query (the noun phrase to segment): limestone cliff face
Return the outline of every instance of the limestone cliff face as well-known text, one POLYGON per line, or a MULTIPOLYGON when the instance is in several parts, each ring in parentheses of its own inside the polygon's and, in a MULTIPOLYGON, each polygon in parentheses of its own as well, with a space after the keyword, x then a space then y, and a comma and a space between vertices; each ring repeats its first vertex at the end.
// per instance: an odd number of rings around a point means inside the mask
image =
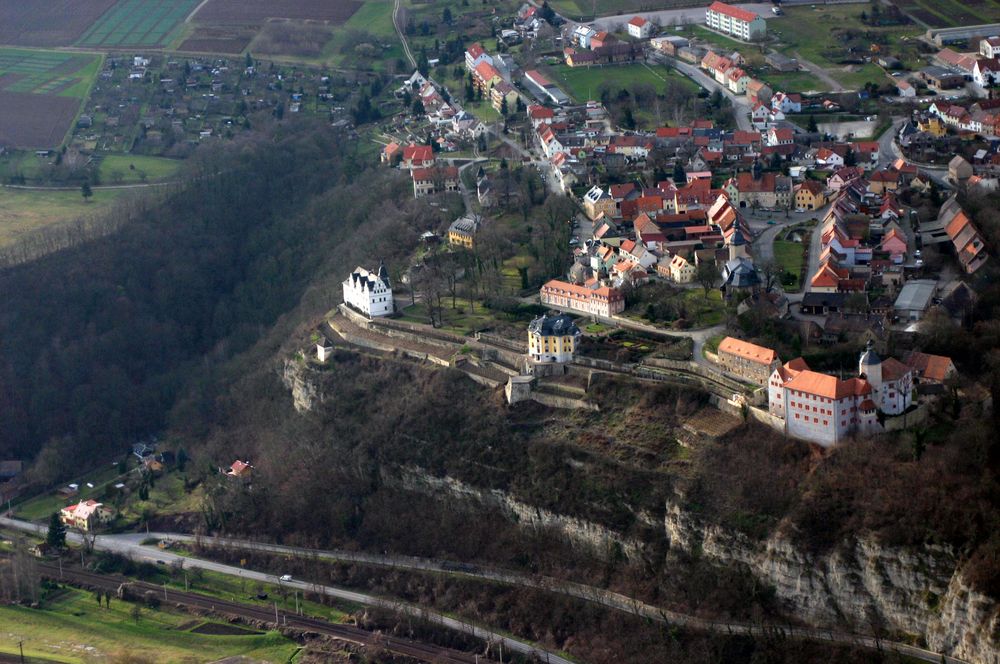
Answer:
POLYGON ((774 587, 778 597, 787 602, 793 614, 816 626, 832 626, 845 621, 859 631, 869 631, 873 616, 889 631, 907 633, 925 641, 930 649, 983 664, 1000 664, 1000 604, 966 587, 954 552, 944 547, 925 546, 918 549, 884 546, 871 539, 857 539, 830 553, 814 556, 779 534, 759 543, 714 524, 704 524, 677 504, 667 504, 664 530, 672 546, 697 552, 721 564, 743 563, 759 578, 774 587))
MULTIPOLYGON (((408 467, 394 470, 390 473, 384 472, 383 479, 388 484, 407 490, 436 496, 445 499, 462 501, 467 508, 484 507, 498 510, 522 526, 556 530, 575 543, 590 547, 598 554, 607 553, 616 548, 629 557, 635 556, 644 546, 642 542, 625 536, 601 524, 574 516, 558 513, 526 503, 507 492, 495 489, 482 489, 451 477, 435 477, 418 468, 408 467)), ((659 526, 650 515, 639 515, 639 519, 647 525, 659 526)))
MULTIPOLYGON (((963 578, 958 554, 946 547, 890 547, 869 538, 858 538, 829 553, 813 554, 784 535, 774 535, 763 541, 753 540, 740 533, 706 521, 686 509, 681 502, 668 502, 662 515, 643 512, 634 515, 645 531, 642 537, 629 536, 599 522, 576 515, 539 507, 506 491, 482 488, 453 477, 437 477, 418 467, 382 467, 382 479, 387 485, 460 503, 468 509, 496 509, 521 526, 551 529, 602 556, 618 550, 629 558, 640 555, 654 538, 662 537, 671 547, 693 552, 721 565, 744 565, 762 581, 774 587, 777 596, 787 604, 789 614, 820 628, 850 626, 853 631, 870 633, 873 618, 883 625, 888 634, 909 634, 928 648, 978 664, 1000 664, 1000 603, 970 588, 963 578)), ((321 376, 305 362, 288 359, 283 366, 282 378, 299 413, 311 411, 324 399, 321 376)))
MULTIPOLYGON (((668 503, 661 531, 672 547, 698 553, 721 565, 743 564, 763 582, 773 586, 778 597, 786 603, 789 613, 814 626, 842 628, 846 624, 859 633, 870 633, 873 620, 881 624, 886 635, 906 634, 926 643, 927 648, 979 664, 1000 664, 1000 604, 965 585, 956 554, 946 547, 907 548, 884 546, 872 539, 858 539, 830 553, 815 556, 784 536, 776 535, 764 541, 754 541, 740 533, 700 520, 677 503, 668 503)), ((627 537, 603 524, 533 506, 504 491, 482 489, 451 477, 435 477, 418 468, 413 467, 384 471, 384 481, 400 488, 463 502, 468 508, 483 507, 498 509, 523 526, 549 528, 563 533, 566 537, 599 553, 617 548, 630 557, 637 555, 649 543, 627 537)), ((639 514, 639 522, 660 529, 651 514, 639 514)))
POLYGON ((291 394, 295 410, 300 413, 312 411, 315 405, 323 401, 323 394, 318 385, 318 381, 313 378, 306 362, 295 359, 287 359, 284 363, 282 373, 282 382, 291 394))

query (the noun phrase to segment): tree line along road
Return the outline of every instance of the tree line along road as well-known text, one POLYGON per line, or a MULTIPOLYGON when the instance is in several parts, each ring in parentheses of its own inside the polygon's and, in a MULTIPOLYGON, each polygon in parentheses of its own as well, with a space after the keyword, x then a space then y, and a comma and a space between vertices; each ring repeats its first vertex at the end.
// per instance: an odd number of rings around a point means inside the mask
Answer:
MULTIPOLYGON (((872 636, 778 623, 760 624, 710 620, 655 606, 625 595, 600 588, 549 577, 530 575, 512 571, 457 562, 412 557, 349 551, 324 551, 230 538, 202 537, 176 533, 151 533, 102 536, 97 537, 97 546, 113 546, 149 559, 166 555, 164 551, 139 544, 143 539, 150 538, 273 553, 453 575, 552 592, 595 603, 607 608, 632 614, 664 624, 727 635, 758 635, 779 633, 785 637, 892 651, 922 661, 937 664, 971 664, 964 660, 899 642, 885 640, 872 636)), ((276 584, 277 577, 184 556, 185 565, 209 569, 224 568, 276 584)), ((406 611, 412 609, 436 622, 434 612, 426 612, 410 605, 374 598, 387 608, 406 611)), ((39 533, 45 532, 42 526, 0 517, 0 526, 8 526, 39 533)), ((515 640, 505 645, 521 652, 530 652, 534 647, 515 640), (527 650, 514 648, 513 643, 527 650)), ((300 582, 284 583, 315 592, 326 592, 316 588, 331 588, 300 582)), ((368 597, 351 591, 335 589, 338 594, 332 596, 368 597)), ((567 660, 547 652, 549 662, 569 664, 567 660)), ((438 623, 460 629, 470 624, 454 621, 459 624, 438 623)), ((480 629, 472 633, 484 638, 488 631, 480 629)), ((545 660, 545 650, 537 649, 545 660)))
MULTIPOLYGON (((278 585, 288 588, 324 595, 366 606, 380 608, 416 618, 479 638, 485 641, 501 644, 504 649, 528 656, 534 656, 551 664, 573 664, 569 660, 534 644, 514 638, 471 622, 454 618, 437 611, 401 601, 397 601, 331 586, 296 580, 282 581, 278 576, 194 557, 182 556, 150 546, 143 546, 140 542, 150 537, 190 542, 194 537, 185 535, 153 534, 130 534, 126 535, 96 535, 93 540, 94 549, 112 552, 143 562, 154 563, 161 561, 168 564, 178 562, 189 568, 196 568, 278 585)), ((44 537, 47 531, 46 526, 0 516, 0 527, 13 529, 44 537)), ((74 532, 67 532, 67 540, 74 543, 82 543, 81 534, 74 532)))

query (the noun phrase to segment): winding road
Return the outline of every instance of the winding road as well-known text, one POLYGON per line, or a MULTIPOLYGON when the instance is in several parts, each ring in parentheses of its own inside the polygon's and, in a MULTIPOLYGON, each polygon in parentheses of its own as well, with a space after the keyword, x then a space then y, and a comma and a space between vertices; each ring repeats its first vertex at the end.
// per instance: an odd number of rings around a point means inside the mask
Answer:
MULTIPOLYGON (((553 578, 476 565, 421 558, 336 550, 326 551, 228 538, 201 537, 200 541, 205 544, 290 555, 468 577, 496 583, 543 590, 580 599, 661 623, 728 635, 781 634, 786 637, 892 651, 924 662, 952 664, 968 664, 966 660, 959 659, 903 643, 879 639, 866 635, 774 623, 767 624, 715 621, 673 611, 604 589, 553 578)), ((177 556, 152 546, 143 546, 140 542, 150 537, 166 540, 193 542, 196 538, 192 535, 169 533, 152 533, 98 536, 97 547, 131 554, 139 559, 154 560, 183 559, 187 566, 214 570, 278 584, 275 576, 233 567, 197 558, 177 556)), ((375 605, 424 617, 457 630, 473 633, 481 638, 504 639, 504 644, 522 653, 545 652, 529 644, 411 605, 344 590, 292 580, 283 585, 313 592, 321 592, 362 604, 375 605)), ((44 535, 45 527, 1 517, 0 525, 44 535)), ((567 660, 550 653, 547 661, 568 664, 567 660)))
MULTIPOLYGON (((185 567, 202 569, 333 597, 362 605, 385 609, 431 622, 488 641, 502 643, 505 648, 529 656, 536 656, 544 661, 559 664, 574 664, 567 659, 533 644, 510 637, 474 623, 457 619, 436 611, 412 604, 330 586, 295 580, 282 582, 278 576, 198 558, 182 556, 150 546, 142 546, 141 541, 155 535, 130 534, 126 535, 97 535, 93 548, 120 554, 139 561, 154 563, 161 561, 169 564, 175 561, 182 561, 185 567)), ((47 530, 45 526, 0 516, 0 526, 17 530, 44 537, 47 530)), ((192 536, 159 534, 163 539, 192 540, 192 536)), ((68 532, 67 539, 72 542, 79 543, 83 540, 77 532, 68 532)))

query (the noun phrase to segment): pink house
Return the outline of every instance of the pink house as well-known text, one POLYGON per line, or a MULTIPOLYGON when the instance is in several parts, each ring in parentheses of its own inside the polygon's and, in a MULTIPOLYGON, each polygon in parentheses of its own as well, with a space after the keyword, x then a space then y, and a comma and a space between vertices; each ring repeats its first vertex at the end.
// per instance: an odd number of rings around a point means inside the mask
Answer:
POLYGON ((891 255, 892 262, 898 264, 903 262, 907 249, 907 243, 905 235, 899 229, 894 227, 885 235, 880 246, 881 250, 891 255))

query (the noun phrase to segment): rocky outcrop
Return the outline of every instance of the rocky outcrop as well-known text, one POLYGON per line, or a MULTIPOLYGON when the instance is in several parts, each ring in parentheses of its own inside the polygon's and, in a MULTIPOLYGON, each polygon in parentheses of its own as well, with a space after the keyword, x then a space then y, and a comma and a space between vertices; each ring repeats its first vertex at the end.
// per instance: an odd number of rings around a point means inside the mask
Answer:
POLYGON ((316 404, 323 402, 323 394, 317 383, 310 374, 310 370, 306 361, 296 358, 285 360, 282 372, 282 382, 291 394, 295 410, 300 413, 312 411, 316 404))
MULTIPOLYGON (((507 492, 495 489, 482 489, 448 476, 442 477, 433 476, 418 467, 399 468, 391 474, 384 474, 383 480, 398 488, 466 503, 468 507, 483 507, 498 510, 517 523, 527 527, 551 529, 561 533, 575 543, 589 547, 599 555, 618 550, 628 557, 635 557, 644 547, 643 543, 596 522, 530 505, 507 492)), ((659 528, 659 524, 649 515, 641 514, 638 519, 645 524, 659 528)))
POLYGON ((962 581, 959 560, 947 547, 927 546, 917 549, 885 546, 872 539, 856 539, 831 552, 815 556, 780 534, 758 542, 714 524, 704 524, 677 504, 667 504, 665 530, 671 546, 698 553, 720 564, 744 563, 759 579, 773 586, 777 596, 788 604, 791 612, 808 623, 821 626, 847 625, 859 632, 871 632, 876 624, 891 632, 907 634, 926 642, 929 648, 983 664, 1000 664, 1000 633, 998 627, 1000 604, 970 589, 962 581))

